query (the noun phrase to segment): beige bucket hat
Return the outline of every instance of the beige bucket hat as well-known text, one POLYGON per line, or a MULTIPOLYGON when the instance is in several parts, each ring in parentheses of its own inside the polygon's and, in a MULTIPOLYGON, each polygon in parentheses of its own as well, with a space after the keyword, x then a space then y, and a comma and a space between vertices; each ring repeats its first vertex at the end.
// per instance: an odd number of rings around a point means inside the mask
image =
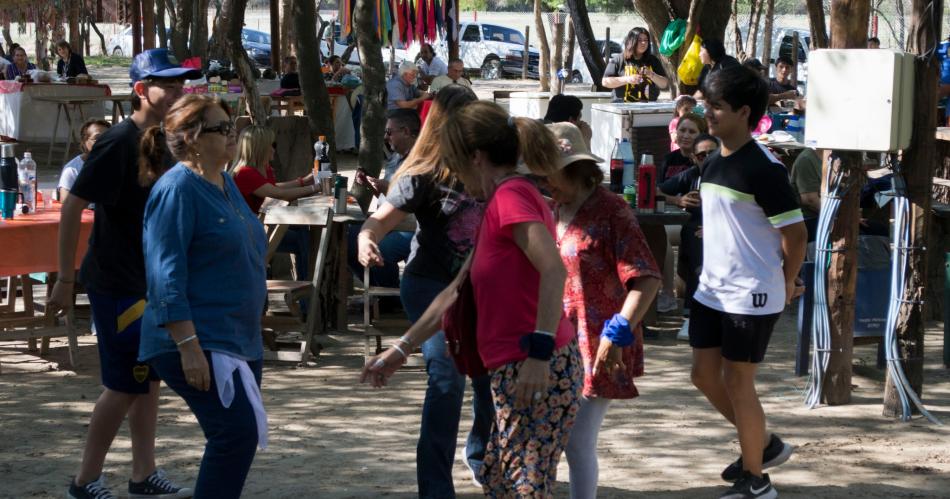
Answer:
POLYGON ((596 163, 603 163, 604 159, 592 154, 579 128, 571 123, 563 122, 545 125, 554 135, 561 152, 560 162, 557 169, 561 169, 574 162, 584 160, 590 160, 596 163))

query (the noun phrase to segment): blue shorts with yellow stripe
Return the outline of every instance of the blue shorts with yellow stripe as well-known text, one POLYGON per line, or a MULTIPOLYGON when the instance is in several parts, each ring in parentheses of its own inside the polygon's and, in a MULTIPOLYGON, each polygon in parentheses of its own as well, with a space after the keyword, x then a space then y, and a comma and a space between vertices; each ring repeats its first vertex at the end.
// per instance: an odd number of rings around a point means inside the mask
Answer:
POLYGON ((118 298, 89 291, 88 295, 96 331, 102 383, 106 388, 123 393, 140 394, 149 393, 150 383, 159 379, 148 364, 137 361, 140 341, 141 319, 145 309, 146 300, 140 297, 126 298, 118 298))

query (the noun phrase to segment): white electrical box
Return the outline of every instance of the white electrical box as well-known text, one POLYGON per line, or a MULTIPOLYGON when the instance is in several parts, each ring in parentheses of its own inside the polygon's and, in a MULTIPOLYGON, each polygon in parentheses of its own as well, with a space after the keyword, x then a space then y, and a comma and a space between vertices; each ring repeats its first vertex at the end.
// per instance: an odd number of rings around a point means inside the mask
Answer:
POLYGON ((809 52, 805 143, 808 147, 824 149, 889 152, 901 150, 909 146, 911 137, 914 88, 914 54, 882 49, 827 49, 809 52))

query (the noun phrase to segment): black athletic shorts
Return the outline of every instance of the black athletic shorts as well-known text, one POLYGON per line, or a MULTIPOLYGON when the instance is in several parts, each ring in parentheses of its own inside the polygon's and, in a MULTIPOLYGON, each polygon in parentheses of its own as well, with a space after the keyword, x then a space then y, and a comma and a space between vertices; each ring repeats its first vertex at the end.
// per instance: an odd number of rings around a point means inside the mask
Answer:
POLYGON ((763 360, 772 332, 780 313, 765 315, 745 315, 728 313, 713 309, 693 299, 690 310, 689 329, 689 343, 692 348, 721 348, 721 356, 729 361, 758 363, 763 360))

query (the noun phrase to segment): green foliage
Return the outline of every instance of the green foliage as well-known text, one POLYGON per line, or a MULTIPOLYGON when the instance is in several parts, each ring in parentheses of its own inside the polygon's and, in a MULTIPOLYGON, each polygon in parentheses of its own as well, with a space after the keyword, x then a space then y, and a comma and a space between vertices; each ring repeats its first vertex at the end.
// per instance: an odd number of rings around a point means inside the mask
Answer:
POLYGON ((459 0, 459 7, 461 11, 479 11, 483 12, 488 10, 489 6, 488 0, 459 0))

